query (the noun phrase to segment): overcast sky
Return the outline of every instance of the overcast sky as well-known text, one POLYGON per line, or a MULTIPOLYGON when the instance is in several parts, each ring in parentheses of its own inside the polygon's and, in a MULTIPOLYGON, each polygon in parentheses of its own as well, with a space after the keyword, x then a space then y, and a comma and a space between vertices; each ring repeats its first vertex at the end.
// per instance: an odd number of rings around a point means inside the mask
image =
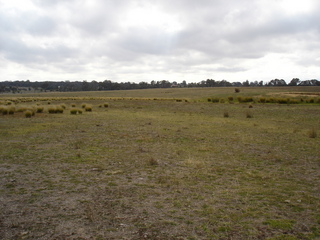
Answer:
POLYGON ((0 80, 63 81, 67 80, 74 81, 91 80, 102 81, 107 79, 119 82, 134 82, 160 80, 196 82, 207 79, 235 81, 268 81, 275 78, 283 78, 288 82, 296 76, 302 80, 311 79, 320 79, 320 0, 152 0, 9 0, 0 0, 0 80))

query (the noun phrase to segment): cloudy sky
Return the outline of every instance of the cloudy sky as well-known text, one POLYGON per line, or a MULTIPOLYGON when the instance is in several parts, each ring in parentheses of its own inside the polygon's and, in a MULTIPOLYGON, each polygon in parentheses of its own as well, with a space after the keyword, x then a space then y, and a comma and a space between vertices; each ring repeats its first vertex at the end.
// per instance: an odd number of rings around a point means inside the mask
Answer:
POLYGON ((225 79, 231 82, 238 81, 268 81, 275 78, 283 78, 288 82, 296 76, 302 80, 311 79, 320 79, 320 0, 156 0, 9 0, 0 0, 0 80, 62 81, 91 80, 102 81, 107 79, 119 82, 134 82, 160 80, 196 82, 210 78, 217 80, 225 79))

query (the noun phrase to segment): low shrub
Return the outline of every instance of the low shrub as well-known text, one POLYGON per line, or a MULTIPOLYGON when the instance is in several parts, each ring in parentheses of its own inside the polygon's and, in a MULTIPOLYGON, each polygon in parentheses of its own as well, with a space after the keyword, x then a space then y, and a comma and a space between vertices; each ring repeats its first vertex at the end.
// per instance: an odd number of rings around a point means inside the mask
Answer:
POLYGON ((223 118, 228 118, 229 116, 229 115, 228 111, 225 111, 223 115, 225 117, 223 118))
POLYGON ((239 93, 240 91, 240 89, 239 88, 235 88, 235 93, 239 93))
POLYGON ((66 105, 64 104, 59 105, 64 109, 66 109, 66 105))
POLYGON ((87 104, 85 103, 84 103, 80 106, 83 108, 85 108, 87 104))
POLYGON ((71 104, 72 107, 76 107, 76 104, 74 103, 71 104))
POLYGON ((219 103, 225 103, 225 101, 222 97, 219 101, 219 103))

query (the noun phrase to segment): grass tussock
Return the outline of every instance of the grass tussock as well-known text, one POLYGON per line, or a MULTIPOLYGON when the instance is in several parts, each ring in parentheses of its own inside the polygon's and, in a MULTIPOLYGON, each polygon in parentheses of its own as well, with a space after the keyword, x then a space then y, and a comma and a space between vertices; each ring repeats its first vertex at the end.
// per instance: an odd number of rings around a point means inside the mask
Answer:
POLYGON ((148 164, 151 166, 155 166, 159 165, 158 159, 157 161, 156 159, 152 157, 148 160, 148 164))
POLYGON ((36 108, 36 112, 39 113, 43 113, 44 109, 44 107, 42 106, 37 106, 36 108))
POLYGON ((253 118, 253 114, 252 111, 246 111, 246 118, 253 118))
POLYGON ((47 110, 48 110, 48 113, 51 114, 63 113, 64 111, 63 107, 62 107, 59 105, 50 105, 47 110))
POLYGON ((225 118, 229 118, 229 112, 228 111, 224 111, 223 116, 225 118))
POLYGON ((316 138, 317 136, 317 130, 316 132, 315 128, 313 128, 309 130, 308 133, 309 138, 316 138))
POLYGON ((30 110, 26 110, 24 113, 24 114, 26 118, 31 118, 34 114, 35 113, 30 110))
POLYGON ((254 99, 251 97, 246 97, 240 96, 238 97, 237 98, 238 102, 241 103, 245 103, 254 102, 254 99))
POLYGON ((92 112, 93 108, 92 105, 85 104, 87 105, 84 107, 84 108, 86 112, 92 112))
POLYGON ((70 110, 70 114, 74 115, 78 114, 82 114, 83 110, 82 112, 82 109, 73 108, 70 110))

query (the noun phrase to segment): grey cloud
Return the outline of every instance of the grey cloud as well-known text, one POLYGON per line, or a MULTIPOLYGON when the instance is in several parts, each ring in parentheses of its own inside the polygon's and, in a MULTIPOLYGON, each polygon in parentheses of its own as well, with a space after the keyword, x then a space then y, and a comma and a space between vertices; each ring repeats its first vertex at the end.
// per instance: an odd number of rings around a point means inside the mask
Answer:
MULTIPOLYGON (((245 0, 241 1, 207 0, 158 0, 152 1, 152 5, 176 18, 181 25, 181 29, 171 32, 157 27, 123 26, 123 18, 133 5, 144 7, 151 1, 141 0, 132 1, 126 0, 82 0, 76 1, 50 0, 46 1, 32 0, 38 11, 24 11, 12 13, 0 9, 0 53, 9 61, 17 62, 28 66, 38 64, 39 68, 44 64, 52 64, 58 68, 68 72, 84 69, 92 62, 98 62, 102 65, 118 67, 122 65, 137 66, 138 70, 143 66, 155 71, 187 72, 187 69, 201 69, 202 71, 235 73, 247 71, 247 67, 237 64, 237 62, 258 59, 272 53, 290 53, 294 48, 304 52, 305 56, 310 52, 319 51, 320 47, 317 43, 320 36, 320 17, 316 10, 308 14, 284 15, 279 9, 269 8, 268 1, 260 1, 245 0), (37 45, 36 40, 46 43, 44 38, 48 38, 48 44, 37 45), (221 67, 206 67, 211 64, 215 66, 220 63, 221 67), (25 37, 34 42, 24 42, 25 37)), ((309 56, 302 59, 292 59, 293 62, 306 65, 311 62, 314 66, 319 61, 309 56)))

